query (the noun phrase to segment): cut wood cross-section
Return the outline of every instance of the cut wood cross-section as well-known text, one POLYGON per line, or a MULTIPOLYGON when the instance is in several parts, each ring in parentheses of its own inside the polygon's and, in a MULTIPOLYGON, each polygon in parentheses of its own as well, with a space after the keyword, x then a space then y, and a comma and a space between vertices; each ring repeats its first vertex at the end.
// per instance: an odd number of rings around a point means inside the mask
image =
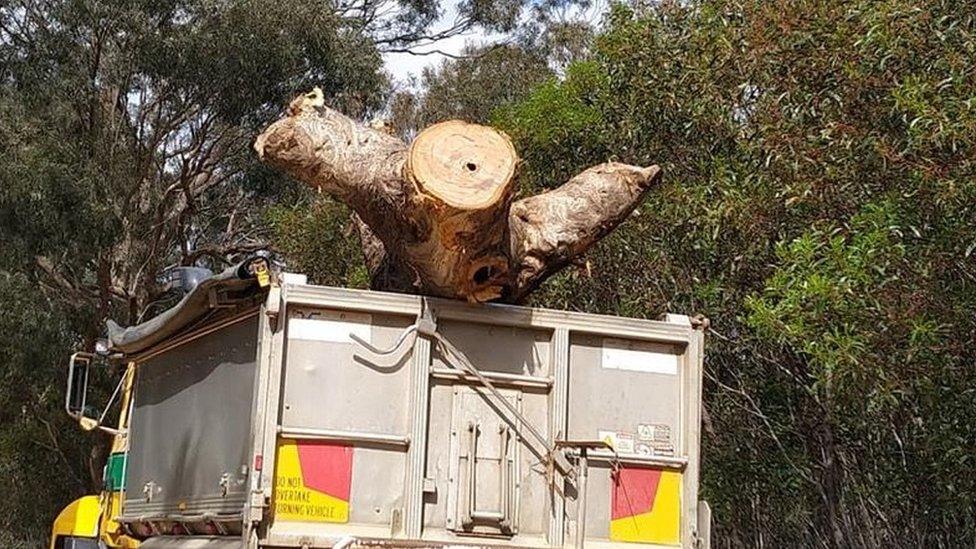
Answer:
POLYGON ((365 126, 325 106, 320 89, 293 100, 285 117, 270 126, 256 139, 255 148, 262 160, 347 204, 354 211, 374 289, 402 291, 481 302, 492 300, 520 302, 544 280, 594 244, 626 218, 661 175, 657 165, 644 168, 612 162, 593 166, 551 191, 514 201, 518 156, 508 136, 492 128, 454 120, 433 125, 420 132, 409 146, 383 131, 365 126))

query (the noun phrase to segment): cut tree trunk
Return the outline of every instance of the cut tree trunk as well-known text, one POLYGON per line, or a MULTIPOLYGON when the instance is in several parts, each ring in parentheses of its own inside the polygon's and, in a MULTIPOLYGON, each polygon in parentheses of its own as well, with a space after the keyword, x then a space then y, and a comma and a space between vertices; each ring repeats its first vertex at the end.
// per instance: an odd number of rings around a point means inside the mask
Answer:
POLYGON ((454 120, 437 124, 421 131, 409 146, 381 130, 364 126, 325 106, 320 89, 292 101, 287 116, 263 131, 254 146, 262 160, 346 203, 353 211, 374 288, 478 301, 521 301, 544 280, 594 244, 627 217, 661 175, 657 165, 644 168, 610 162, 590 168, 554 190, 514 202, 517 155, 507 135, 495 129, 454 120))

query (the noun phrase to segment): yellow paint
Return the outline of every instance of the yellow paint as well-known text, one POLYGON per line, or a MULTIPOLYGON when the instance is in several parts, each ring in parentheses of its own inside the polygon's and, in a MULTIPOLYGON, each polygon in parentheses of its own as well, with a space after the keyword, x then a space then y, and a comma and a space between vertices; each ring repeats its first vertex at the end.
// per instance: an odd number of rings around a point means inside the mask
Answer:
POLYGON ((314 522, 347 523, 349 516, 349 503, 340 499, 306 487, 304 483, 296 443, 292 440, 281 440, 278 446, 275 467, 275 485, 272 504, 273 513, 276 520, 314 522))
POLYGON ((74 501, 63 509, 53 523, 50 541, 50 549, 54 548, 56 540, 59 536, 70 536, 95 538, 98 534, 99 521, 101 514, 101 505, 99 496, 85 496, 74 501))
POLYGON ((120 523, 113 519, 121 514, 121 505, 123 497, 122 492, 103 492, 102 497, 102 507, 105 511, 102 515, 102 519, 100 525, 100 536, 107 546, 112 548, 133 549, 139 546, 139 541, 126 535, 120 523))
POLYGON ((270 286, 270 274, 268 270, 267 265, 265 261, 261 260, 255 264, 255 271, 256 277, 259 283, 259 287, 264 288, 270 286))
MULTIPOLYGON (((139 541, 126 535, 120 523, 115 520, 121 513, 121 508, 124 497, 123 492, 117 491, 113 492, 107 491, 101 494, 101 503, 103 511, 100 527, 101 537, 108 547, 127 549, 133 549, 139 546, 139 541)), ((136 369, 136 363, 130 362, 126 369, 121 398, 120 414, 117 427, 120 433, 125 433, 128 425, 128 416, 136 369)), ((126 452, 128 446, 128 437, 124 434, 120 434, 113 437, 112 446, 112 453, 126 452)))
MULTIPOLYGON (((117 426, 118 430, 124 433, 128 422, 128 415, 136 368, 136 363, 130 362, 127 367, 123 384, 120 406, 120 414, 119 421, 117 426)), ((127 450, 127 437, 123 434, 113 436, 112 453, 119 453, 127 450)))
MULTIPOLYGON (((115 520, 121 513, 123 493, 106 491, 98 495, 85 496, 73 502, 62 511, 54 522, 50 542, 50 549, 54 548, 58 536, 99 537, 109 548, 134 549, 139 546, 139 541, 125 535, 120 523, 115 520)), ((117 428, 123 432, 127 426, 129 406, 135 373, 135 363, 129 363, 126 370, 121 399, 121 412, 117 428)), ((113 437, 112 446, 112 453, 123 452, 127 449, 127 437, 122 433, 113 437)))
POLYGON ((679 545, 680 537, 681 473, 666 471, 662 472, 652 510, 649 512, 610 521, 610 539, 614 541, 679 545))

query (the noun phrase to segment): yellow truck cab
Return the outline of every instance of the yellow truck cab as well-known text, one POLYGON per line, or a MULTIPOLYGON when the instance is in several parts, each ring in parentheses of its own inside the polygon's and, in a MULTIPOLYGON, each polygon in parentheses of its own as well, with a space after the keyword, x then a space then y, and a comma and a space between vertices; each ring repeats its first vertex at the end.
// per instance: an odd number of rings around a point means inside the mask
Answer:
POLYGON ((103 492, 72 502, 54 522, 49 549, 140 548, 500 547, 701 548, 709 546, 710 510, 698 497, 703 336, 699 323, 679 314, 653 321, 493 304, 479 305, 415 296, 308 285, 302 275, 273 272, 260 256, 200 282, 176 306, 148 322, 124 329, 110 324, 107 345, 96 355, 77 353, 70 362, 66 409, 87 430, 103 430, 114 436, 103 492), (112 427, 87 402, 88 372, 107 358, 125 367, 115 393, 122 412, 112 427))

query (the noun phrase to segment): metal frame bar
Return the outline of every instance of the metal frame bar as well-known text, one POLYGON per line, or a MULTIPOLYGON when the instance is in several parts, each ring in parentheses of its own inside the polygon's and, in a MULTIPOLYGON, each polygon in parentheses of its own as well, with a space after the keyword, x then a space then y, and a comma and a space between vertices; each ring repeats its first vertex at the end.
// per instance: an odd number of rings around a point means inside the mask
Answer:
POLYGON ((424 302, 429 304, 439 320, 457 320, 496 325, 546 329, 566 328, 576 333, 600 334, 623 338, 686 345, 693 327, 686 323, 646 320, 500 304, 472 304, 460 301, 372 291, 345 289, 321 286, 285 284, 282 289, 288 304, 324 307, 358 311, 377 312, 417 316, 424 302))
MULTIPOLYGON (((558 328, 553 331, 551 350, 551 371, 554 377, 553 387, 550 396, 550 413, 551 423, 549 431, 550 443, 554 443, 559 438, 565 437, 567 429, 569 387, 568 383, 569 375, 570 333, 567 328, 558 328)), ((551 503, 548 540, 551 545, 560 547, 564 546, 565 528, 566 499, 559 494, 565 494, 566 485, 565 478, 552 471, 550 491, 554 496, 546 499, 551 503), (557 491, 555 484, 562 484, 557 491)))
POLYGON ((592 450, 588 452, 587 457, 591 461, 610 463, 618 463, 626 465, 637 465, 650 466, 678 470, 683 470, 687 468, 689 459, 681 457, 657 456, 649 456, 633 454, 615 454, 611 452, 598 450, 592 450))
POLYGON ((283 438, 292 439, 324 440, 328 441, 343 442, 354 444, 371 444, 391 446, 406 449, 412 445, 409 437, 388 434, 341 430, 325 429, 301 428, 279 426, 277 431, 283 438))
MULTIPOLYGON (((253 411, 251 421, 249 453, 250 457, 248 487, 248 497, 245 504, 242 534, 247 548, 254 549, 258 548, 258 537, 256 527, 263 518, 266 504, 261 485, 265 461, 263 451, 266 423, 268 386, 274 381, 270 378, 271 361, 270 357, 273 319, 268 313, 269 309, 267 302, 260 307, 261 314, 258 323, 258 342, 256 352, 256 372, 253 398, 253 411)), ((274 288, 269 292, 269 301, 278 297, 278 289, 274 288)))
MULTIPOLYGON (((268 381, 263 399, 262 413, 263 417, 260 438, 255 440, 254 454, 262 456, 262 470, 259 484, 260 494, 265 504, 270 505, 274 484, 274 475, 277 447, 277 431, 280 412, 280 396, 282 381, 282 372, 286 347, 285 333, 287 324, 284 314, 284 298, 280 288, 272 287, 267 298, 265 313, 269 321, 266 325, 268 333, 261 335, 269 341, 263 358, 264 366, 267 370, 268 381)), ((264 520, 257 537, 266 537, 268 533, 268 522, 264 520)))
MULTIPOLYGON (((529 389, 549 389, 553 384, 553 379, 524 375, 502 373, 498 372, 482 371, 484 377, 496 385, 529 389)), ((468 373, 450 368, 443 368, 431 367, 429 371, 432 378, 437 379, 457 381, 480 385, 478 378, 468 373)))
POLYGON ((410 416, 410 432, 413 442, 408 449, 404 493, 404 534, 407 538, 416 539, 421 536, 423 527, 423 505, 424 479, 426 475, 426 465, 428 438, 428 423, 430 388, 430 378, 428 370, 431 359, 432 344, 428 338, 418 335, 413 342, 412 357, 410 416))
POLYGON ((684 398, 683 417, 684 425, 682 430, 684 434, 681 446, 683 455, 687 457, 688 462, 683 474, 683 501, 681 526, 682 538, 694 543, 699 537, 698 510, 698 493, 700 469, 701 427, 701 416, 703 361, 704 333, 700 330, 692 330, 685 360, 686 377, 682 386, 685 393, 684 398))

